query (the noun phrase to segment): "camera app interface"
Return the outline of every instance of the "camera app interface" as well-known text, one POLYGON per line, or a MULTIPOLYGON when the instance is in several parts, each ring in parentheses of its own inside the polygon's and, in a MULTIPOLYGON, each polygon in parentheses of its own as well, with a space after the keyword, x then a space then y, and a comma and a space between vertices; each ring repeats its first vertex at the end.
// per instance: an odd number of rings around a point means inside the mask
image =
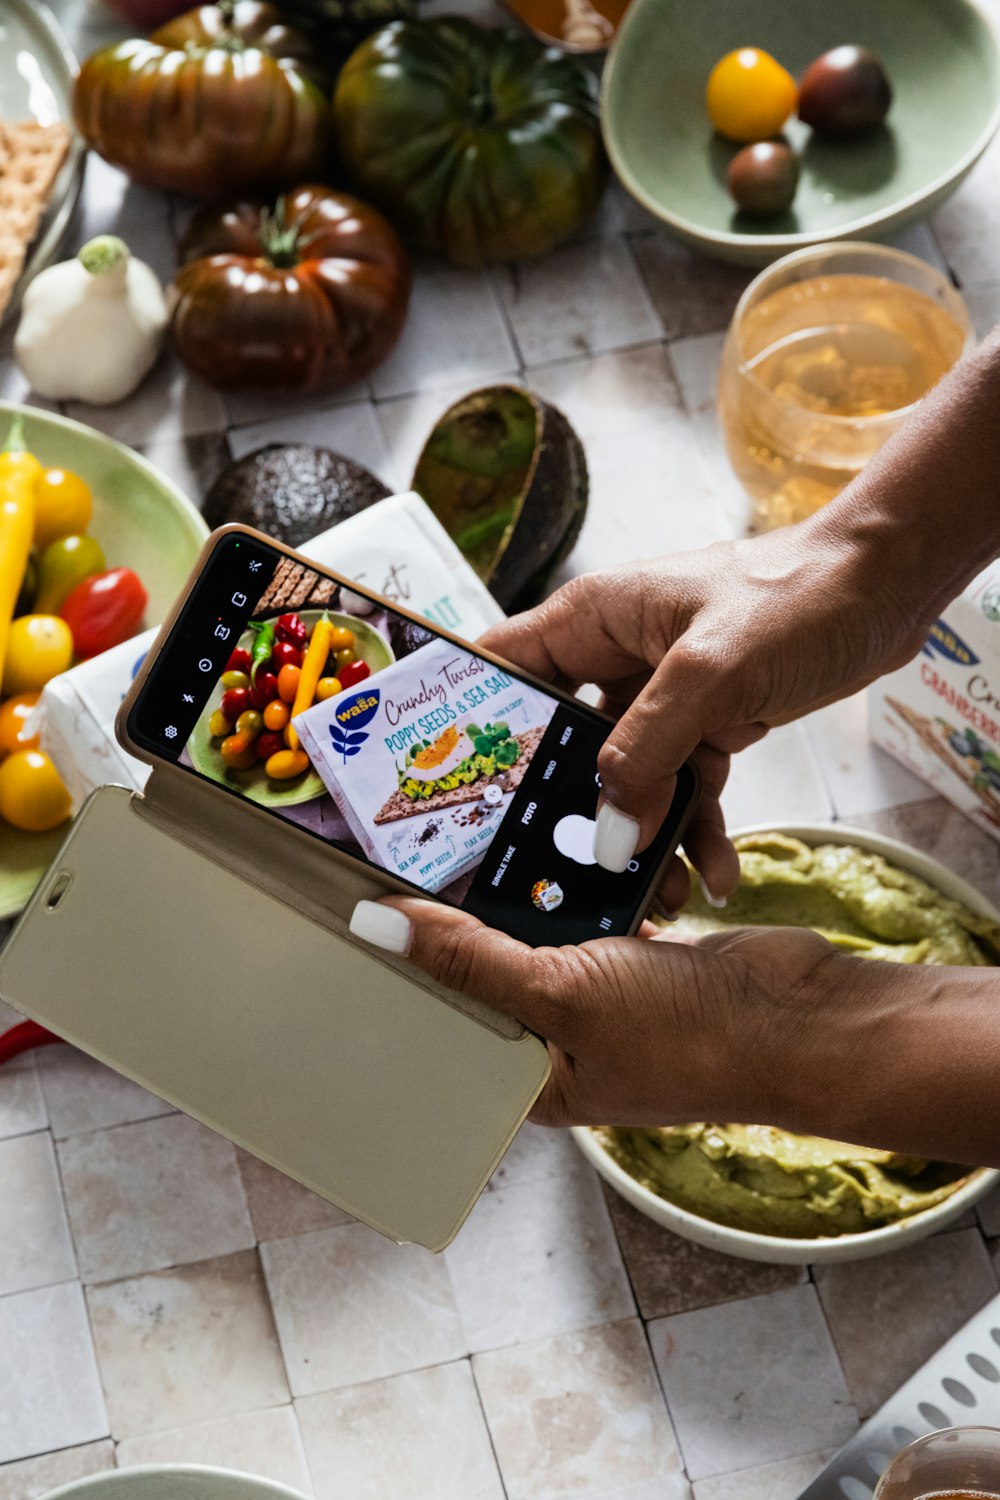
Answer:
POLYGON ((532 945, 572 943, 628 930, 670 838, 674 816, 622 876, 599 869, 593 857, 594 821, 599 793, 596 761, 608 724, 585 707, 567 704, 484 658, 251 538, 229 535, 219 543, 145 684, 128 726, 136 742, 422 891, 435 894, 532 945))

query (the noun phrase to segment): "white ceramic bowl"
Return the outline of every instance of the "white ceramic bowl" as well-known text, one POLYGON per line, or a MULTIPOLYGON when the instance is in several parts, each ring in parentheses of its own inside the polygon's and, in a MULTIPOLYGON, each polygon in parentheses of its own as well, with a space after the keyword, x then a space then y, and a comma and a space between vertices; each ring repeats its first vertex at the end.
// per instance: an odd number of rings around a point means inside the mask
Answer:
POLYGON ((150 1465, 109 1471, 82 1479, 48 1493, 40 1500, 306 1500, 300 1492, 256 1476, 201 1465, 150 1465))
MULTIPOLYGON (((887 1226, 844 1236, 803 1239, 764 1235, 718 1224, 678 1206, 643 1186, 613 1159, 588 1127, 574 1127, 572 1133, 579 1147, 601 1176, 640 1212, 675 1233, 702 1246, 742 1259, 776 1263, 814 1264, 864 1259, 890 1252, 929 1235, 949 1224, 996 1186, 1000 1173, 992 1169, 977 1169, 946 1201, 887 1226)), ((735 830, 734 837, 772 831, 801 839, 808 846, 824 843, 852 844, 879 854, 895 865, 922 878, 945 895, 986 916, 1000 920, 998 910, 974 887, 936 860, 896 840, 843 824, 762 824, 735 830)))

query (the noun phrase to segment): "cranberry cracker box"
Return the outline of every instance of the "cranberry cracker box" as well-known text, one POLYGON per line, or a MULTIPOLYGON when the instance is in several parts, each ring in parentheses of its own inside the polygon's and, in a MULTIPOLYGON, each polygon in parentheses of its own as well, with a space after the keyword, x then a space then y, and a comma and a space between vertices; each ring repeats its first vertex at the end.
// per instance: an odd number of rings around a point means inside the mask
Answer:
POLYGON ((1000 565, 998 561, 985 570, 933 625, 920 654, 906 666, 878 681, 869 691, 869 726, 872 739, 933 787, 993 837, 1000 839, 1000 565))

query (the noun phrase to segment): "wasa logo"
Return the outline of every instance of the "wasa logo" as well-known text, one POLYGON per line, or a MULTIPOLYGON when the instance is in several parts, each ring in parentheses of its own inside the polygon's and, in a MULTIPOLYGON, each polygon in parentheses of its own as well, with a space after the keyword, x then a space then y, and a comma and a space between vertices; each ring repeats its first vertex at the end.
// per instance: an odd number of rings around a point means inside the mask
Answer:
POLYGON ((981 659, 957 636, 957 634, 939 619, 931 626, 929 635, 922 649, 924 654, 932 659, 938 656, 966 666, 977 664, 981 659))
POLYGON ((348 758, 358 753, 369 736, 363 729, 373 718, 379 706, 380 696, 378 689, 370 689, 357 692, 341 702, 334 714, 334 721, 329 727, 334 750, 342 755, 345 765, 348 758))

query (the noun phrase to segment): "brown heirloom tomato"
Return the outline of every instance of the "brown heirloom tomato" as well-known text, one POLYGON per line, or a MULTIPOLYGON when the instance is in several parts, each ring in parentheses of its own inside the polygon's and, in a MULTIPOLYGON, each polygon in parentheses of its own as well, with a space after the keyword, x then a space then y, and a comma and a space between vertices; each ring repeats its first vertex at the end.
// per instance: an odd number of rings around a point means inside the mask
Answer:
POLYGON ((332 127, 327 99, 309 69, 310 47, 303 36, 285 24, 276 7, 256 0, 225 0, 193 9, 154 32, 148 40, 131 40, 99 50, 83 63, 74 88, 74 119, 85 140, 103 157, 138 181, 162 189, 211 196, 247 186, 266 190, 322 172, 330 148, 332 127))
POLYGON ((407 309, 411 279, 408 259, 396 232, 378 211, 356 199, 322 186, 302 186, 282 197, 273 210, 254 200, 201 210, 194 218, 180 246, 182 263, 172 287, 171 336, 184 364, 217 389, 295 392, 346 385, 364 376, 388 354, 401 332, 407 309))

